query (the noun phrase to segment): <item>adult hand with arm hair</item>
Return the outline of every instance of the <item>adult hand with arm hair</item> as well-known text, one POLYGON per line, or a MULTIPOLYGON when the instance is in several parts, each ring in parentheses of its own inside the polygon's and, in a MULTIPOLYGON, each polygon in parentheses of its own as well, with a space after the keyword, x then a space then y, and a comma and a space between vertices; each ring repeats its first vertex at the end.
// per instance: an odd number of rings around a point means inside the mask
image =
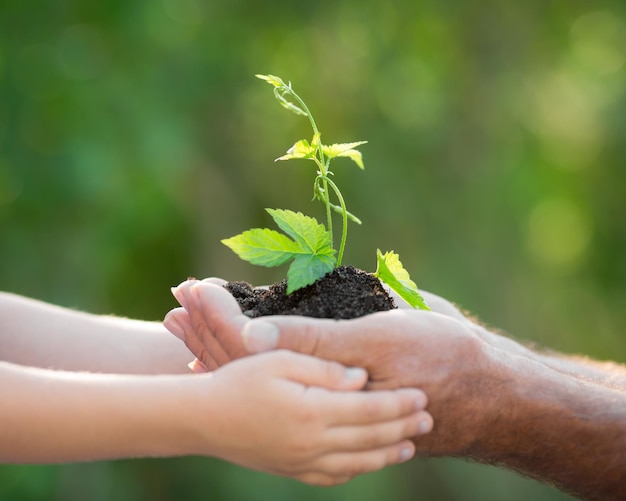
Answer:
POLYGON ((626 499, 626 369, 620 365, 533 351, 510 339, 493 333, 469 319, 444 299, 426 294, 434 312, 402 309, 374 314, 352 320, 333 320, 288 316, 263 317, 252 320, 244 316, 229 293, 214 283, 186 284, 183 299, 185 310, 172 314, 178 321, 175 331, 206 367, 216 362, 205 356, 207 346, 217 342, 225 355, 234 357, 276 349, 287 349, 342 363, 367 368, 369 375, 368 389, 411 387, 423 389, 429 397, 428 410, 436 422, 433 431, 414 440, 418 455, 460 457, 512 469, 586 499, 612 500, 626 499))

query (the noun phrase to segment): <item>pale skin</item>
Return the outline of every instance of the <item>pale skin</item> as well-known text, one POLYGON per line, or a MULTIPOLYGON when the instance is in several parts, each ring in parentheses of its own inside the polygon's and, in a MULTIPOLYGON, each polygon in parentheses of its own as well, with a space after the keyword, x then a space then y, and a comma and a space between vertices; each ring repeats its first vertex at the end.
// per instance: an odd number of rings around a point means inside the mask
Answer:
POLYGON ((416 450, 411 438, 431 431, 433 418, 424 409, 428 401, 424 392, 415 388, 361 392, 368 379, 367 371, 284 350, 250 356, 209 373, 191 374, 186 364, 192 356, 183 343, 171 336, 161 324, 87 314, 0 292, 0 463, 55 463, 123 458, 198 455, 217 457, 247 467, 319 485, 341 484, 356 475, 408 460, 416 450))
POLYGON ((198 359, 192 366, 198 371, 211 369, 232 358, 274 349, 288 349, 345 364, 365 366, 369 374, 368 389, 422 387, 429 396, 429 410, 436 422, 433 432, 414 441, 419 455, 461 457, 510 468, 586 499, 611 500, 626 499, 626 368, 620 365, 533 351, 510 339, 493 333, 468 318, 445 299, 425 293, 433 312, 403 309, 373 314, 359 319, 339 321, 288 316, 264 317, 252 320, 243 315, 237 304, 216 278, 202 282, 184 282, 174 293, 183 307, 173 310, 166 318, 166 326, 185 342, 198 359))

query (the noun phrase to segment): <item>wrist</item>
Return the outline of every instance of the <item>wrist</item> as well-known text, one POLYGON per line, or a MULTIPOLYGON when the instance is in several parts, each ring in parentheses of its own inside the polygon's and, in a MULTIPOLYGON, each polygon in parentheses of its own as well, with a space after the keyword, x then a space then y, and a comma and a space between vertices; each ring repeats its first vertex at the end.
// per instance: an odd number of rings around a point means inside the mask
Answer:
POLYGON ((500 407, 504 390, 508 376, 501 362, 498 350, 480 336, 476 335, 469 326, 450 319, 449 332, 455 331, 455 336, 447 341, 446 358, 440 361, 441 371, 429 370, 429 384, 423 388, 429 396, 429 410, 433 416, 435 423, 435 432, 426 437, 420 437, 416 444, 422 452, 432 456, 473 457, 476 450, 482 448, 482 444, 489 440, 494 423, 501 411, 500 407))
POLYGON ((210 400, 211 374, 194 374, 181 376, 166 376, 146 377, 151 388, 149 392, 155 402, 154 406, 147 406, 144 410, 145 435, 139 445, 142 456, 167 457, 198 455, 213 455, 206 444, 212 444, 213 421, 215 409, 211 409, 210 400))
POLYGON ((489 464, 502 465, 541 480, 547 480, 578 495, 596 495, 604 489, 610 492, 622 483, 626 444, 624 437, 624 417, 626 413, 626 401, 621 393, 555 370, 534 359, 502 351, 497 354, 500 390, 489 396, 497 405, 485 419, 485 431, 467 452, 467 457, 489 464))

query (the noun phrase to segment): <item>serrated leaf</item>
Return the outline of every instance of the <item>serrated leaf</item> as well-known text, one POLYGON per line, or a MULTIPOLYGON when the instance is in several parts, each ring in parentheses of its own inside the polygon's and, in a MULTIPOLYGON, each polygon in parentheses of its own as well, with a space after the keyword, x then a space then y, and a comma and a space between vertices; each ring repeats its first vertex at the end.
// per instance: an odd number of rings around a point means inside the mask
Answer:
POLYGON ((271 267, 283 264, 292 259, 294 260, 288 271, 288 294, 298 289, 311 284, 333 269, 336 262, 335 251, 331 246, 332 239, 331 234, 314 218, 306 216, 299 212, 279 209, 266 209, 277 224, 287 235, 282 234, 270 229, 254 229, 246 231, 239 235, 221 241, 230 248, 241 258, 254 264, 271 267))
POLYGON ((386 284, 393 290, 412 307, 426 310, 430 310, 423 297, 419 294, 417 286, 411 279, 409 274, 400 262, 399 257, 395 252, 391 251, 384 254, 377 248, 377 269, 374 275, 386 284))
POLYGON ((314 145, 310 144, 307 140, 303 139, 303 140, 298 141, 288 150, 286 154, 276 159, 276 161, 282 160, 299 159, 313 159, 316 149, 314 145))
POLYGON ((288 270, 287 277, 287 295, 297 290, 313 283, 324 276, 328 273, 333 270, 336 261, 334 256, 326 255, 310 255, 297 255, 288 270))
POLYGON ((286 86, 286 85, 280 77, 272 75, 268 75, 256 74, 256 77, 265 81, 276 87, 286 86))
POLYGON ((251 262, 252 264, 270 267, 278 266, 285 263, 294 257, 299 250, 298 245, 286 236, 274 230, 254 228, 230 238, 222 240, 222 243, 229 247, 242 259, 251 262))
POLYGON ((322 150, 325 156, 329 158, 343 157, 347 157, 353 160, 359 168, 364 169, 361 152, 355 149, 356 147, 367 143, 367 141, 358 141, 358 142, 334 144, 332 145, 323 145, 322 150))
POLYGON ((291 237, 298 244, 300 252, 307 252, 311 254, 320 254, 331 255, 335 253, 332 248, 331 235, 322 224, 318 223, 316 219, 305 215, 300 212, 294 212, 289 210, 275 209, 266 209, 281 230, 291 237))

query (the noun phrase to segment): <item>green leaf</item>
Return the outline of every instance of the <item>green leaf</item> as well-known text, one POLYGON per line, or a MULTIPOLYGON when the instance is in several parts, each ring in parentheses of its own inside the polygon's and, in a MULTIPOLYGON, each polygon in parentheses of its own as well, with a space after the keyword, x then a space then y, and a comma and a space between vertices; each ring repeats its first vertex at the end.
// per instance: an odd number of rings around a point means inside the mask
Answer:
POLYGON ((285 95, 294 94, 291 88, 291 83, 286 84, 280 77, 273 75, 269 75, 255 74, 256 77, 265 81, 274 86, 274 93, 276 98, 284 108, 297 114, 307 116, 306 112, 286 98, 285 95))
POLYGON ((355 149, 356 147, 367 143, 367 141, 358 141, 358 142, 334 144, 329 146, 324 144, 322 148, 324 155, 329 158, 343 157, 347 157, 353 160, 359 168, 364 169, 361 152, 355 149))
POLYGON ((310 144, 307 140, 304 139, 297 142, 288 150, 286 154, 276 159, 276 161, 282 160, 299 159, 313 159, 316 149, 314 145, 310 144))
POLYGON ((263 80, 267 82, 275 87, 281 87, 286 86, 286 85, 280 77, 272 75, 268 75, 256 74, 255 76, 258 78, 263 80))
POLYGON ((257 228, 249 230, 230 238, 222 240, 222 243, 229 247, 242 259, 251 262, 252 264, 270 267, 278 266, 285 263, 294 257, 299 250, 298 245, 286 236, 274 230, 257 228))
POLYGON ((334 256, 326 255, 300 255, 296 256, 288 270, 287 277, 287 295, 299 289, 312 284, 317 280, 321 278, 334 269, 336 260, 334 256))
POLYGON ((328 254, 332 249, 331 235, 322 224, 318 223, 316 219, 303 215, 302 213, 279 209, 266 209, 281 230, 294 239, 298 245, 300 250, 314 254, 328 254))
POLYGON ((377 248, 377 269, 374 275, 386 284, 393 290, 412 307, 426 310, 430 310, 423 297, 419 294, 417 286, 410 278, 409 274, 405 269, 399 259, 399 257, 393 250, 384 254, 377 248))
POLYGON ((307 285, 311 284, 326 274, 334 268, 336 262, 335 251, 332 247, 332 237, 322 224, 318 223, 314 218, 306 216, 299 212, 277 209, 266 209, 277 224, 287 235, 282 234, 270 229, 254 229, 246 231, 239 235, 221 241, 230 248, 241 258, 254 264, 271 267, 280 265, 294 259, 288 271, 288 294, 307 285))

